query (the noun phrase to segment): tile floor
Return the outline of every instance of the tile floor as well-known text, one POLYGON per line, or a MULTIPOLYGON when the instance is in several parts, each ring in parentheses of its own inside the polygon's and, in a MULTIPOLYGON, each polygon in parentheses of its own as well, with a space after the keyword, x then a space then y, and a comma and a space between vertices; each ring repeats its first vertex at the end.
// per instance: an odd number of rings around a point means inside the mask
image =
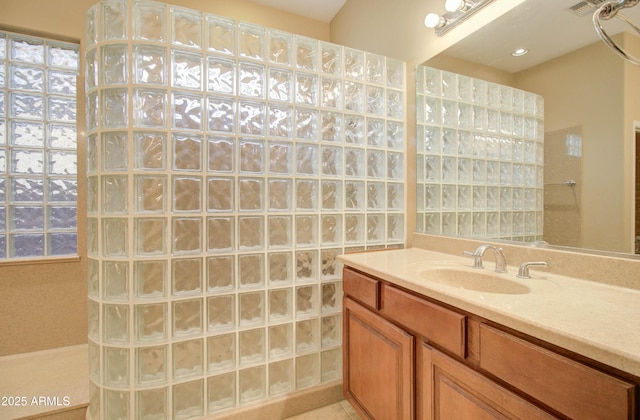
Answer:
POLYGON ((286 420, 329 420, 327 419, 336 420, 360 420, 359 416, 356 412, 346 400, 345 400, 305 413, 285 419, 286 420))

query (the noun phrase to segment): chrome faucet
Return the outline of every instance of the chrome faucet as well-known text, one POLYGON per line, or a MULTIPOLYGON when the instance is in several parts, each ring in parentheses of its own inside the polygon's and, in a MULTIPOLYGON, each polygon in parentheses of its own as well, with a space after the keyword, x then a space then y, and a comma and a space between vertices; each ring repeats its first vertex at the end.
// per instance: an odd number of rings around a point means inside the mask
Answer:
POLYGON ((474 252, 464 251, 464 255, 470 256, 474 258, 474 263, 473 268, 483 268, 483 264, 482 259, 486 251, 489 249, 493 250, 494 253, 496 266, 495 267, 495 271, 499 273, 503 273, 507 271, 506 268, 506 259, 502 249, 490 244, 483 244, 478 247, 474 252))
POLYGON ((548 263, 541 261, 539 262, 526 262, 520 265, 517 275, 518 278, 528 279, 532 278, 531 277, 529 273, 529 267, 534 266, 539 266, 548 267, 548 263))

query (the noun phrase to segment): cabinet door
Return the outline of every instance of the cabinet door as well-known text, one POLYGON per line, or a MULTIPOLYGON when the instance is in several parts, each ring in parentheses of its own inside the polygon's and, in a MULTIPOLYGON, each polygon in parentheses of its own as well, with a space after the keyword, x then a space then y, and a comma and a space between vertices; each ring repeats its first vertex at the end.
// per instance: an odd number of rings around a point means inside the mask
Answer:
POLYGON ((344 298, 343 354, 344 362, 344 371, 343 384, 345 397, 364 418, 387 420, 413 419, 413 396, 414 338, 407 333, 349 298, 344 298))
POLYGON ((418 419, 476 420, 493 419, 549 419, 556 418, 551 415, 471 369, 421 342, 417 350, 416 369, 417 381, 416 396, 417 402, 416 413, 418 419))

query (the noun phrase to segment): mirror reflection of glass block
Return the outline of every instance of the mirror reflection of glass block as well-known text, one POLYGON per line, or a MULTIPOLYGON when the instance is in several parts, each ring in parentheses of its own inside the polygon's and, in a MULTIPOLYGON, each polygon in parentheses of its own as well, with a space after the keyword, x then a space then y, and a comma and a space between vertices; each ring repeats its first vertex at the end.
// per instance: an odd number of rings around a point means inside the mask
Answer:
POLYGON ((230 408, 235 407, 236 385, 236 372, 229 372, 229 373, 213 376, 207 378, 208 390, 208 412, 211 413, 230 408))
POLYGON ((292 62, 292 48, 293 38, 292 34, 274 29, 268 29, 269 45, 268 43, 269 61, 280 64, 290 65, 292 62))
POLYGON ((134 39, 157 41, 166 41, 166 30, 167 24, 165 21, 166 9, 166 5, 162 3, 138 2, 134 5, 133 16, 133 23, 134 39))
MULTIPOLYGON (((472 190, 470 186, 466 185, 457 185, 457 207, 455 204, 451 207, 453 208, 469 210, 472 206, 472 190)), ((451 186, 454 188, 456 186, 451 186)))
POLYGON ((276 253, 278 252, 268 254, 268 269, 269 283, 272 285, 290 284, 292 280, 291 278, 292 266, 290 253, 276 253))
POLYGON ((136 391, 135 398, 137 411, 136 418, 166 418, 167 414, 166 412, 168 407, 167 392, 167 388, 160 388, 158 389, 151 389, 139 391, 136 391))
POLYGON ((103 272, 103 298, 107 300, 118 301, 127 301, 129 297, 128 263, 124 262, 110 261, 103 261, 103 272))
POLYGON ((385 240, 385 224, 384 215, 378 214, 367 214, 367 242, 370 243, 380 242, 385 240))
POLYGON ((208 328, 208 332, 227 331, 235 327, 235 299, 234 295, 224 295, 222 296, 213 296, 207 298, 207 306, 208 328))
POLYGON ((293 333, 292 324, 283 324, 269 327, 269 358, 273 359, 285 357, 293 354, 293 333))
POLYGON ((315 353, 296 358, 296 389, 301 389, 313 386, 319 383, 320 379, 319 355, 315 353))
POLYGON ((103 354, 105 378, 104 383, 109 386, 118 387, 125 387, 129 385, 129 348, 123 348, 103 347, 103 354))
POLYGON ((387 234, 387 241, 392 242, 404 242, 404 214, 389 214, 387 217, 387 228, 386 226, 387 234))
POLYGON ((457 235, 472 235, 472 218, 470 213, 458 213, 457 218, 457 235))
POLYGON ((167 378, 168 369, 167 368, 167 347, 163 345, 147 347, 140 347, 135 349, 137 362, 136 365, 136 383, 140 385, 144 385, 164 382, 167 378))
POLYGON ((173 419, 179 419, 197 418, 204 416, 204 382, 201 378, 193 381, 176 384, 172 386, 173 404, 173 419))
POLYGON ((235 54, 235 22, 233 19, 207 14, 206 17, 206 23, 207 31, 206 35, 208 43, 207 44, 207 50, 222 54, 235 54))
POLYGON ((221 137, 208 137, 208 170, 210 171, 227 173, 234 171, 234 160, 235 156, 234 149, 234 140, 221 137))
POLYGON ((265 329, 253 329, 255 330, 241 331, 239 334, 239 360, 240 366, 244 366, 265 361, 265 329))
POLYGON ((172 350, 173 365, 172 370, 174 379, 181 379, 201 375, 203 372, 203 359, 204 343, 202 339, 195 339, 197 340, 192 340, 173 343, 172 350))
POLYGON ((240 403, 244 404, 265 398, 266 394, 266 367, 263 365, 240 370, 238 374, 239 378, 239 393, 240 403))
POLYGON ((512 233, 512 216, 510 212, 501 212, 500 215, 500 235, 503 237, 509 237, 512 233))
POLYGON ((499 213, 495 212, 486 212, 486 225, 485 223, 486 230, 486 234, 490 237, 498 237, 500 233, 500 218, 499 213))
POLYGON ((486 236, 486 213, 472 213, 472 232, 474 236, 486 236))
POLYGON ((341 315, 335 315, 321 318, 321 346, 323 349, 338 346, 342 343, 342 319, 341 315))
POLYGON ((269 135, 276 137, 291 138, 293 129, 292 127, 293 111, 292 107, 275 105, 270 103, 268 108, 269 128, 269 135))
POLYGON ((134 261, 134 292, 136 297, 141 298, 156 298, 166 296, 166 275, 167 265, 166 261, 134 261))
POLYGON ((227 334, 212 336, 207 338, 207 348, 208 372, 211 372, 227 370, 235 367, 235 333, 227 334))
POLYGON ((188 299, 190 300, 174 301, 173 304, 173 323, 172 336, 175 338, 186 337, 201 334, 202 330, 203 308, 201 299, 188 299))
POLYGON ((144 84, 165 85, 168 79, 167 72, 167 60, 165 48, 146 45, 143 44, 134 46, 134 79, 136 83, 144 84))
POLYGON ((296 317, 298 318, 312 316, 318 314, 318 299, 319 301, 317 285, 309 285, 307 286, 300 286, 296 288, 296 295, 295 299, 296 311, 296 317))
POLYGON ((231 290, 234 288, 235 270, 235 260, 234 256, 214 256, 207 258, 206 264, 208 284, 208 291, 213 292, 221 292, 231 290))
POLYGON ((265 311, 264 292, 251 292, 238 295, 239 304, 240 327, 258 325, 263 325, 265 320, 265 311))
POLYGON ((292 296, 291 289, 287 288, 288 289, 278 289, 269 291, 269 322, 276 322, 290 320, 292 317, 292 296))
POLYGON ((103 338, 106 343, 129 343, 129 305, 105 304, 103 307, 103 338))

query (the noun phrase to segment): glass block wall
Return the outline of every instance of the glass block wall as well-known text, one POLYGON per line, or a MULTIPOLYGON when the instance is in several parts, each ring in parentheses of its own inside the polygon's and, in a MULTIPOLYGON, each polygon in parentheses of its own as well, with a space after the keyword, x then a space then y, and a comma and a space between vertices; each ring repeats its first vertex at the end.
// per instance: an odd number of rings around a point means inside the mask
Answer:
POLYGON ((252 24, 150 1, 103 1, 89 10, 86 19, 86 61, 88 149, 88 251, 90 386, 90 418, 196 418, 341 379, 341 270, 334 258, 346 250, 403 245, 404 235, 405 64, 391 59, 252 24))
POLYGON ((0 31, 0 258, 39 258, 48 256, 75 255, 77 251, 77 219, 76 80, 79 70, 79 45, 9 32, 0 31))
POLYGON ((417 66, 417 165, 417 230, 428 233, 528 241, 542 240, 543 227, 544 104, 541 96, 502 85, 424 66, 417 66))

